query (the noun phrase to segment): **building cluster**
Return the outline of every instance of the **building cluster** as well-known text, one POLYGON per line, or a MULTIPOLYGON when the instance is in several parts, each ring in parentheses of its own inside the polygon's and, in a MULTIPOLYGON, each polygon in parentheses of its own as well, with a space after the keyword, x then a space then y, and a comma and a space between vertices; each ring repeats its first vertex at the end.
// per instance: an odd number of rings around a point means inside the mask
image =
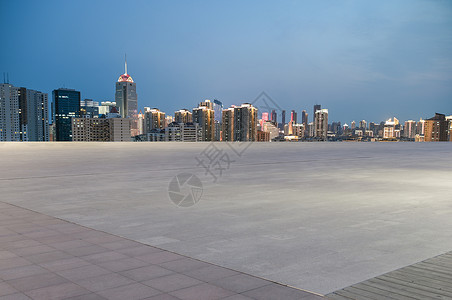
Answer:
POLYGON ((376 123, 363 120, 358 123, 352 121, 350 125, 339 122, 328 123, 328 109, 322 109, 321 105, 314 105, 311 123, 306 110, 302 110, 300 121, 295 110, 290 111, 290 118, 286 121, 286 110, 278 111, 258 112, 258 108, 249 103, 224 108, 222 102, 216 99, 202 101, 193 110, 181 109, 168 116, 157 108, 146 107, 138 112, 138 100, 135 82, 127 72, 127 60, 124 74, 120 75, 115 85, 115 101, 96 102, 91 99, 82 100, 80 91, 64 88, 57 89, 52 92, 51 111, 51 122, 49 122, 48 97, 46 93, 12 85, 8 83, 0 84, 0 141, 77 141, 81 142, 100 141, 165 141, 190 142, 215 141, 357 141, 452 141, 452 117, 437 113, 433 118, 417 121, 409 120, 402 124, 395 117, 384 122, 376 123), (281 121, 277 122, 280 114, 281 121))
POLYGON ((452 141, 452 116, 447 116, 443 114, 436 113, 434 117, 425 120, 421 119, 419 121, 409 120, 402 123, 395 117, 379 123, 370 122, 368 123, 364 120, 360 121, 358 125, 354 120, 349 127, 348 123, 341 126, 340 122, 333 122, 329 127, 329 131, 328 135, 331 140, 373 141, 402 141, 429 142, 452 141))

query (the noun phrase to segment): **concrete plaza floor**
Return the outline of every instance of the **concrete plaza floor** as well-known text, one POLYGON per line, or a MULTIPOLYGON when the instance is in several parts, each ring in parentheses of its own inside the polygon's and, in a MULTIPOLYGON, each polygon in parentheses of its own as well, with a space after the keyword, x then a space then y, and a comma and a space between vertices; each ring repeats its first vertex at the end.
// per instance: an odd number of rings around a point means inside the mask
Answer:
POLYGON ((452 244, 452 143, 256 143, 252 144, 194 143, 1 143, 0 148, 0 201, 66 220, 235 270, 321 294, 326 294, 385 273, 451 251, 452 244), (178 207, 168 197, 168 184, 179 173, 193 173, 201 180, 203 187, 200 201, 190 207, 178 207), (208 158, 220 153, 221 161, 209 169, 218 178, 215 182, 202 165, 208 165, 208 158), (223 169, 220 175, 218 170, 220 164, 223 169))

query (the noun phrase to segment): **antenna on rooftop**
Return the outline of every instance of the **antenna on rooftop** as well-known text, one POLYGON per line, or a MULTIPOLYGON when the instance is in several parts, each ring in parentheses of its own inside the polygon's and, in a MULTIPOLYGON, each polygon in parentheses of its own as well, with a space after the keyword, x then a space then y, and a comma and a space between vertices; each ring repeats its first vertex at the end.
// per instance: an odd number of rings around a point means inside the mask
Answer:
POLYGON ((9 73, 7 71, 7 84, 11 83, 9 81, 9 73))
POLYGON ((127 74, 127 63, 126 52, 125 55, 125 74, 127 74))

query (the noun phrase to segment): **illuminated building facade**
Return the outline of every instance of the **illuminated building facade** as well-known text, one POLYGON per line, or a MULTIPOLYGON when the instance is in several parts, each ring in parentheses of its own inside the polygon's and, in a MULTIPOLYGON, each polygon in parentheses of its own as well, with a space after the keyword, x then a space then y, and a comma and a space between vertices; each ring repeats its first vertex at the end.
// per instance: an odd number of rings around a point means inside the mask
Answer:
POLYGON ((174 122, 179 123, 192 123, 193 121, 192 112, 186 109, 182 109, 177 111, 176 111, 174 115, 174 122))
POLYGON ((383 139, 388 140, 394 140, 400 138, 400 128, 399 121, 398 119, 394 117, 393 119, 389 119, 384 123, 383 134, 383 139))
MULTIPOLYGON (((215 141, 215 129, 214 114, 214 110, 208 106, 203 106, 201 105, 211 103, 207 100, 201 103, 199 108, 194 108, 192 113, 193 119, 193 123, 198 123, 201 129, 202 137, 202 141, 215 141)), ((209 106, 212 107, 214 106, 209 106)))
POLYGON ((222 102, 216 99, 213 100, 214 117, 216 122, 220 124, 221 124, 222 120, 222 114, 223 106, 222 102))
POLYGON ((61 89, 54 90, 52 94, 53 101, 52 104, 52 109, 53 121, 55 124, 55 141, 72 141, 72 123, 71 118, 78 118, 80 115, 80 92, 73 89, 59 88, 61 89))
POLYGON ((405 121, 403 131, 404 138, 405 137, 409 139, 414 139, 416 134, 416 122, 413 120, 407 120, 409 121, 405 121))
POLYGON ((224 109, 222 112, 222 138, 221 136, 222 141, 233 141, 234 123, 234 107, 230 107, 232 108, 224 109))
POLYGON ((424 141, 427 142, 431 142, 448 141, 448 122, 445 115, 443 114, 436 113, 435 116, 429 119, 425 120, 425 124, 424 141))
POLYGON ((234 108, 234 128, 233 130, 234 134, 233 141, 256 141, 257 135, 257 112, 258 114, 257 108, 252 105, 248 103, 245 103, 240 106, 234 108))
POLYGON ((261 130, 269 133, 269 139, 270 141, 278 137, 279 137, 279 133, 280 131, 278 127, 276 127, 274 122, 272 121, 264 121, 262 125, 261 130))
POLYGON ((137 101, 136 84, 133 80, 131 76, 127 72, 127 61, 125 61, 125 73, 121 75, 116 83, 116 87, 115 100, 119 113, 122 118, 129 118, 131 121, 131 136, 135 136, 139 134, 138 129, 138 108, 137 101))
POLYGON ((313 122, 315 122, 315 115, 317 111, 321 109, 321 105, 317 104, 315 106, 314 104, 313 111, 313 122))
POLYGON ((145 107, 145 123, 146 133, 148 133, 152 131, 150 130, 157 129, 164 129, 165 127, 166 119, 165 121, 166 115, 166 114, 158 109, 154 108, 150 109, 149 107, 145 107))
POLYGON ((320 109, 315 112, 314 123, 314 131, 315 137, 321 139, 325 140, 327 139, 328 125, 328 109, 320 109))

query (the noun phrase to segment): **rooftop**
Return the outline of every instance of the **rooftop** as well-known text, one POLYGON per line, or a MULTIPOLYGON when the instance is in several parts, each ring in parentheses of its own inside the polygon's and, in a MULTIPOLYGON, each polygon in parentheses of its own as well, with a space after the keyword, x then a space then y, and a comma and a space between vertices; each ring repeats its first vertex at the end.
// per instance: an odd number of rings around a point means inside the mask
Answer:
MULTIPOLYGON (((28 214, 35 214, 46 220, 57 220, 62 227, 78 226, 101 235, 155 248, 170 253, 245 275, 315 293, 340 297, 340 291, 383 274, 427 260, 452 250, 452 209, 450 202, 452 167, 452 148, 446 143, 123 143, 1 143, 0 148, 0 189, 2 213, 11 210, 24 215, 21 222, 33 223, 28 214), (202 196, 192 207, 179 207, 169 199, 168 190, 170 181, 182 173, 195 174, 201 181, 202 196), (198 161, 215 149, 228 156, 230 164, 215 180, 198 161)), ((24 226, 0 220, 2 233, 20 232, 24 226)), ((47 236, 49 228, 36 227, 31 237, 36 239, 47 236)), ((21 251, 14 248, 4 255, 24 257, 21 251)), ((450 274, 450 263, 444 262, 443 271, 450 274)), ((48 245, 41 240, 26 247, 48 245)), ((36 247, 38 252, 49 248, 36 247)), ((266 299, 249 295, 252 299, 266 299)), ((67 234, 70 239, 78 237, 67 234)), ((277 290, 286 288, 278 285, 277 290)))

